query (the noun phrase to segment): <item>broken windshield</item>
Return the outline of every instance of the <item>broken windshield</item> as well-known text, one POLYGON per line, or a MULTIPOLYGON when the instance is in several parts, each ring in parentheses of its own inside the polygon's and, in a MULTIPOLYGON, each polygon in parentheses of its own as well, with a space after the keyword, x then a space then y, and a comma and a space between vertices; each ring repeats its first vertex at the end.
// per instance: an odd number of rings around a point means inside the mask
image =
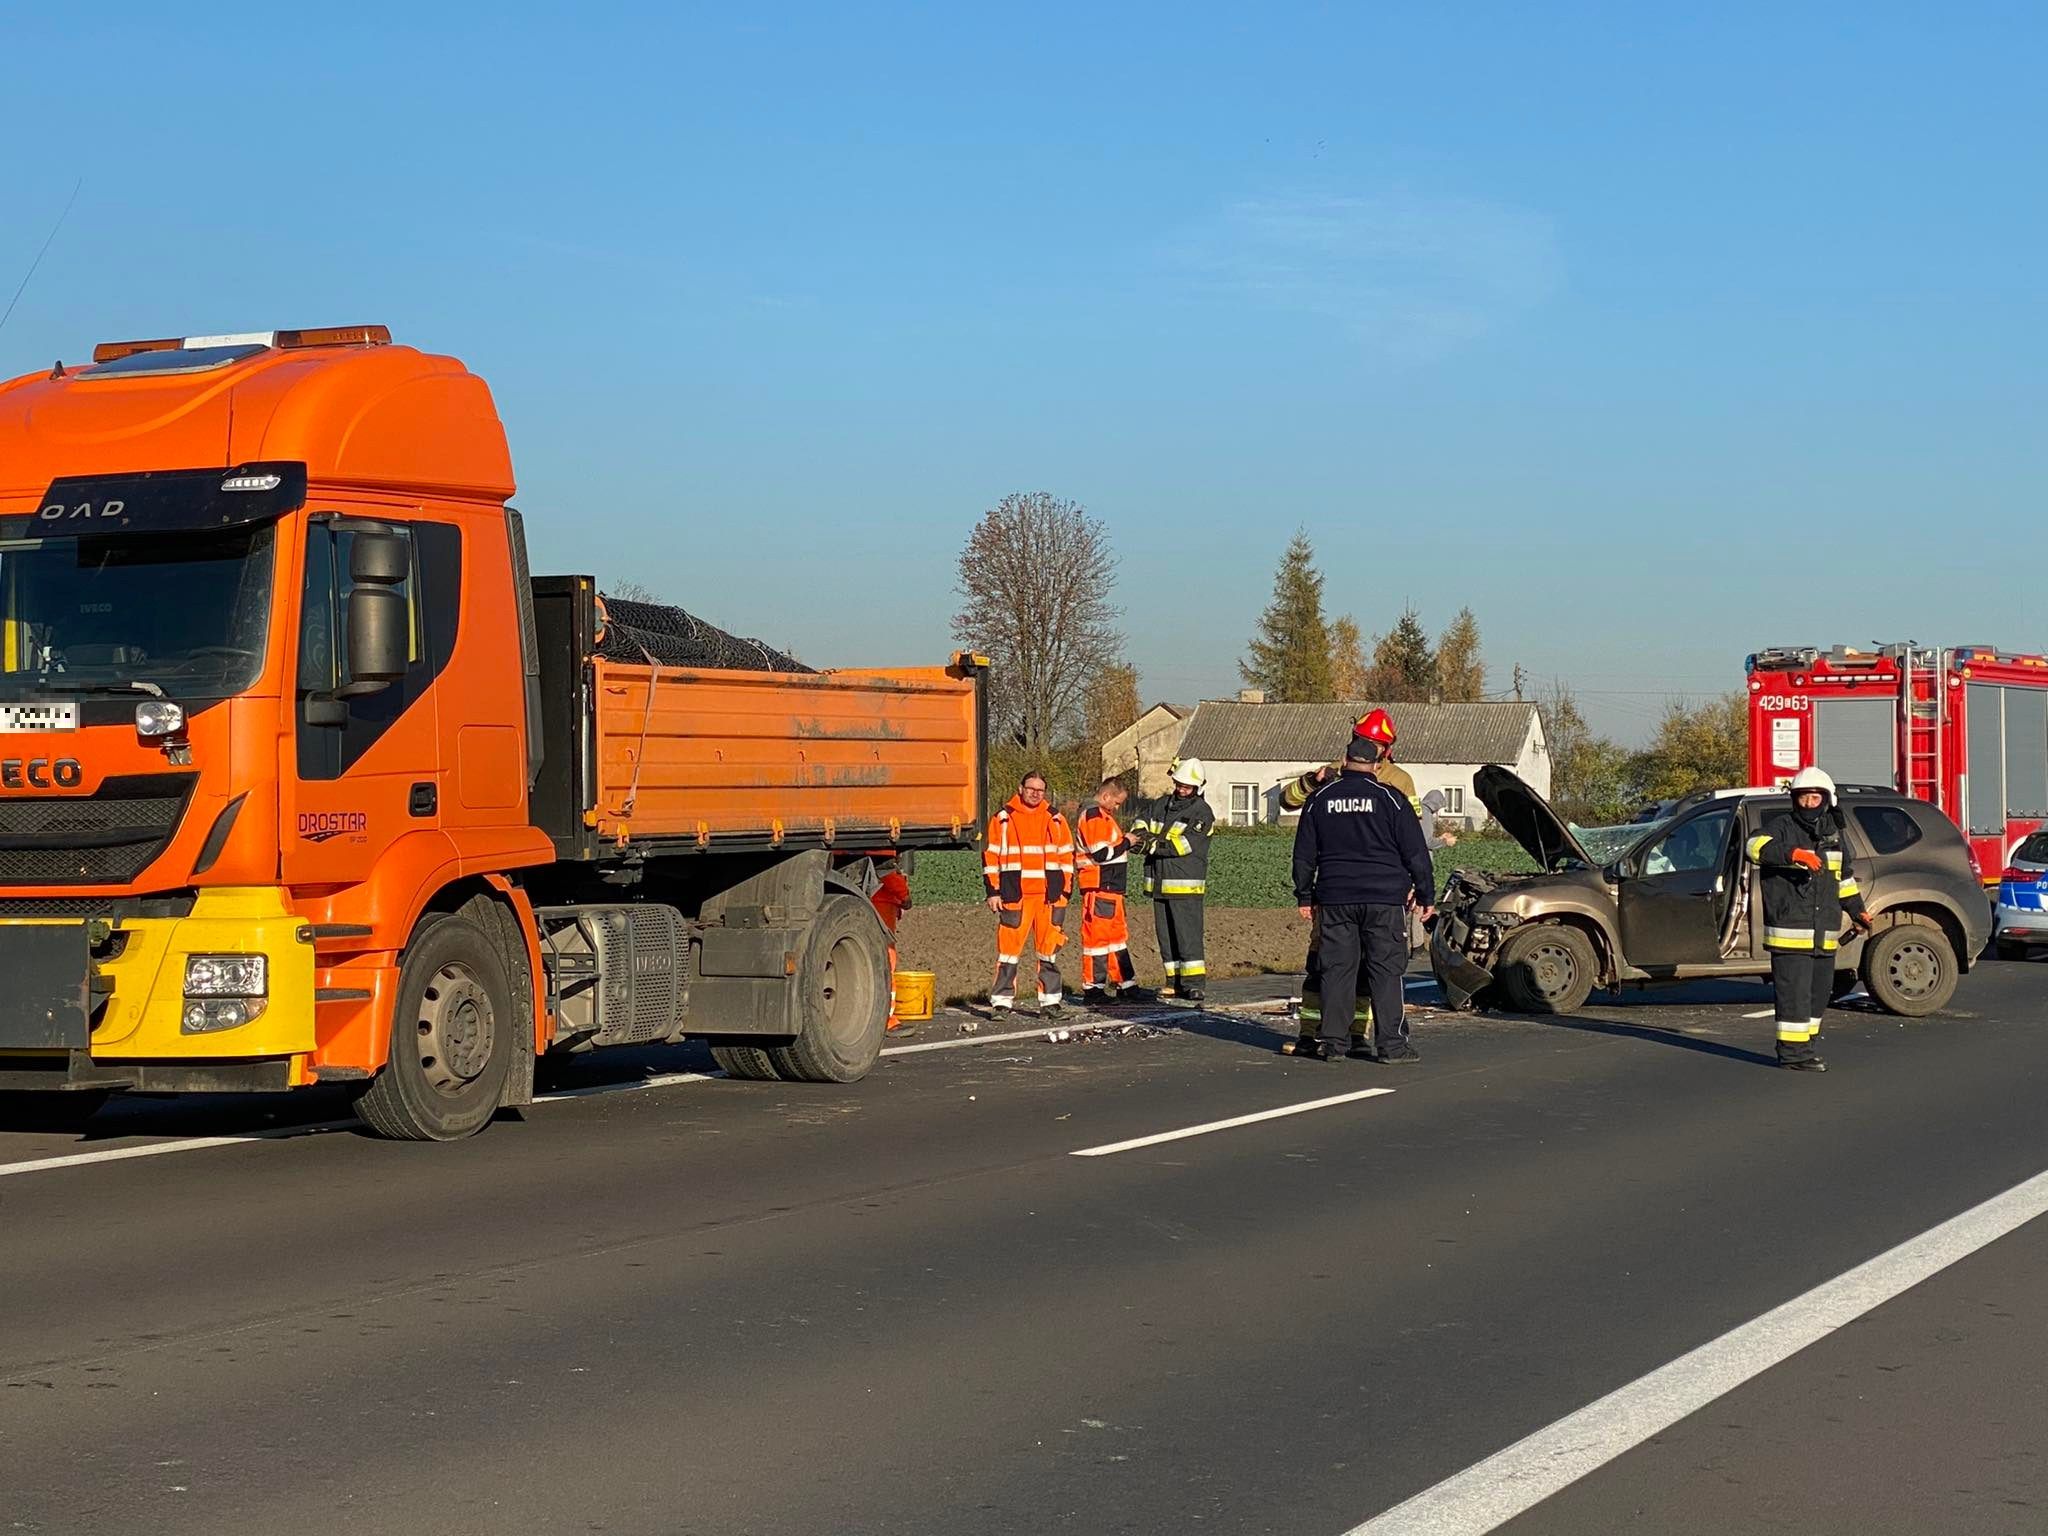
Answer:
POLYGON ((1669 817, 1652 822, 1636 822, 1618 825, 1585 827, 1573 823, 1570 830, 1590 856, 1602 866, 1610 865, 1640 842, 1661 832, 1669 823, 1669 817))
POLYGON ((145 682, 174 698, 225 698, 250 686, 262 670, 270 609, 274 524, 205 532, 131 533, 0 542, 0 698, 16 701, 145 682))

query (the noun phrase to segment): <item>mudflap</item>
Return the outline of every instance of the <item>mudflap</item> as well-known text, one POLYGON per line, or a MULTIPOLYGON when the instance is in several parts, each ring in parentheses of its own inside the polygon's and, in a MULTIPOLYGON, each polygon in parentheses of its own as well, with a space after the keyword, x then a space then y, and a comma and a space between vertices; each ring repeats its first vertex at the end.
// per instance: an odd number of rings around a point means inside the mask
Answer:
POLYGON ((0 924, 0 975, 6 982, 0 989, 0 1051, 85 1052, 90 1048, 93 974, 87 923, 0 924))
POLYGON ((1471 1011, 1477 996, 1492 985, 1494 978, 1490 972, 1449 947, 1440 937, 1432 935, 1430 950, 1432 969, 1442 989, 1448 1006, 1457 1011, 1471 1011))

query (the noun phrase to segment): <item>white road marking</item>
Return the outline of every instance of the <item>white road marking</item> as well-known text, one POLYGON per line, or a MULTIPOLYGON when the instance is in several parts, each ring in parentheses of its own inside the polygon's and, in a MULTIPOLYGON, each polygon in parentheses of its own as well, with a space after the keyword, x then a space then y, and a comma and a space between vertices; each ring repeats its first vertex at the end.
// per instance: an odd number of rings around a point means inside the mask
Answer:
POLYGON ((1216 1132, 1390 1094, 1396 1090, 1386 1088, 1373 1088, 1258 1112, 1194 1126, 1075 1151, 1069 1155, 1080 1157, 1099 1157, 1216 1132))
POLYGON ((0 1164, 0 1177, 42 1172, 93 1164, 186 1152, 356 1128, 361 1122, 350 1119, 274 1129, 238 1135, 197 1138, 0 1164))
MULTIPOLYGON (((53 1171, 82 1166, 204 1150, 329 1131, 360 1128, 362 1122, 352 1118, 229 1136, 198 1137, 0 1164, 0 1177, 53 1171)), ((727 1074, 714 1071, 666 1073, 639 1079, 593 1084, 536 1095, 534 1103, 541 1104, 589 1097, 723 1080, 727 1074)), ((883 1057, 962 1048, 1044 1036, 1049 1025, 1038 1028, 882 1048, 883 1057)), ((1129 1023, 1154 1023, 1182 1011, 1169 1009, 1163 1012, 1095 1021, 1078 1021, 1058 1026, 1080 1033, 1121 1027, 1129 1023)))
POLYGON ((1066 1029, 1076 1033, 1121 1028, 1128 1024, 1155 1025, 1178 1014, 1181 1010, 1166 1010, 1160 1013, 1097 1020, 1049 1022, 1035 1028, 989 1034, 971 1034, 934 1041, 886 1047, 880 1053, 889 1056, 968 1048, 981 1045, 1044 1037, 1052 1029, 1066 1029))
POLYGON ((2044 1172, 1772 1309, 1354 1528, 1345 1536, 1482 1536, 1745 1383, 2048 1211, 2048 1172, 2044 1172))
POLYGON ((662 1074, 642 1079, 588 1085, 536 1095, 533 1103, 547 1103, 611 1093, 633 1091, 723 1079, 726 1075, 722 1070, 708 1073, 687 1072, 662 1074))

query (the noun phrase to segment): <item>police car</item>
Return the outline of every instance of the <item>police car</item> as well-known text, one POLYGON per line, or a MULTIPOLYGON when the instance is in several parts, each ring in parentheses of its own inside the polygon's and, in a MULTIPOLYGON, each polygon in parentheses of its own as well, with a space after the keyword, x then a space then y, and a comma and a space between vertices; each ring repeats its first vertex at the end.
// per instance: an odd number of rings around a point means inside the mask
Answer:
POLYGON ((2024 959, 2032 947, 2048 945, 2048 874, 2048 831, 2033 833, 2015 847, 2000 878, 1996 902, 1995 929, 1997 954, 2003 959, 2024 959))

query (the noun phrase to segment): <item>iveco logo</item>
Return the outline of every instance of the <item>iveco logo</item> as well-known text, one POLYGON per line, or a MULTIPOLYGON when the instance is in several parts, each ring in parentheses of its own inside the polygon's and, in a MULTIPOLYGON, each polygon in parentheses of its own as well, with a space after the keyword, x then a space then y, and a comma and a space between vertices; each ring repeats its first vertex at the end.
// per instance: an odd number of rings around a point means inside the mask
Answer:
POLYGON ((82 784, 82 766, 77 760, 68 758, 0 759, 0 787, 12 789, 25 788, 76 788, 82 784))

